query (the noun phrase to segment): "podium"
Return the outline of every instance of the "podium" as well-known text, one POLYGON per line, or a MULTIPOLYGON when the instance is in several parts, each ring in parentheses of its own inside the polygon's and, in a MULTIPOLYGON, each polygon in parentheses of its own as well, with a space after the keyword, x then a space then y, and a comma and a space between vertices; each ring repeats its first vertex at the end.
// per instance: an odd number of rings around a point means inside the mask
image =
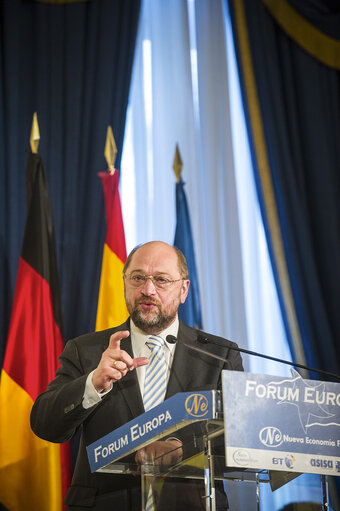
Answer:
MULTIPOLYGON (((191 511, 227 509, 228 498, 231 509, 259 510, 266 493, 307 484, 306 496, 313 504, 301 509, 329 509, 328 476, 340 473, 339 445, 333 446, 333 440, 314 442, 312 434, 308 432, 308 442, 302 442, 303 436, 292 436, 291 430, 281 432, 277 426, 277 421, 286 410, 282 405, 290 397, 294 405, 294 412, 301 396, 303 404, 306 396, 309 406, 316 386, 307 387, 307 394, 296 392, 298 378, 290 380, 274 377, 229 371, 223 371, 222 391, 183 392, 178 394, 86 447, 92 473, 132 474, 141 479, 141 509, 160 511, 191 511), (171 448, 137 466, 135 459, 136 452, 155 442, 171 439, 176 438, 182 441, 182 448, 171 448), (278 419, 273 412, 268 416, 263 404, 271 405, 280 403, 278 419), (241 487, 247 503, 233 505, 233 500, 241 487), (278 389, 281 384, 293 390, 284 396, 278 389), (252 433, 259 428, 254 445, 246 445, 242 443, 252 441, 252 433), (249 424, 250 414, 256 410, 256 423, 249 424), (310 474, 308 483, 303 482, 302 471, 310 474), (270 390, 268 400, 264 397, 266 388, 270 390), (260 421, 270 425, 264 428, 260 421), (329 446, 331 455, 326 452, 329 446), (153 503, 150 508, 150 495, 153 503), (249 397, 251 401, 247 402, 245 397, 249 397), (320 445, 326 449, 323 453, 320 445), (262 443, 259 449, 257 443, 262 443)), ((324 406, 324 413, 327 418, 333 417, 326 435, 330 438, 334 431, 339 439, 340 424, 339 417, 327 411, 324 406)), ((328 391, 323 387, 328 396, 330 404, 336 403, 336 395, 340 396, 338 384, 326 384, 338 386, 328 391)), ((294 414, 290 414, 289 423, 294 422, 294 414)), ((314 426, 309 422, 306 427, 311 431, 314 426)), ((328 424, 319 427, 325 430, 328 424)))

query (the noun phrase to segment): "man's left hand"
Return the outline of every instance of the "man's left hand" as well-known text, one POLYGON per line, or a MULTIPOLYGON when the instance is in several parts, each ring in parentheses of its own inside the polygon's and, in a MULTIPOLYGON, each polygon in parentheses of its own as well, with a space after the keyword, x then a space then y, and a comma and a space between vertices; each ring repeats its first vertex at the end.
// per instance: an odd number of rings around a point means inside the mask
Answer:
POLYGON ((156 441, 137 451, 135 458, 137 464, 140 465, 151 462, 156 465, 170 465, 178 460, 183 455, 182 442, 176 439, 170 439, 172 440, 160 441, 156 441))

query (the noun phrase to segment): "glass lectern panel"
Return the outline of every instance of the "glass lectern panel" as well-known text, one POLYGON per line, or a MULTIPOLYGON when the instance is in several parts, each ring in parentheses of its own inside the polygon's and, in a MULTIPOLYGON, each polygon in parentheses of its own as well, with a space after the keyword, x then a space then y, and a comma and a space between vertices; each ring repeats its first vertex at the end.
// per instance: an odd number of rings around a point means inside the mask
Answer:
POLYGON ((142 487, 142 511, 150 511, 209 511, 235 510, 258 511, 314 511, 318 510, 331 511, 328 503, 327 484, 326 477, 315 474, 300 474, 273 491, 271 485, 271 475, 269 471, 249 469, 243 471, 225 468, 223 456, 212 455, 212 467, 203 452, 189 459, 179 461, 172 466, 158 465, 159 460, 144 464, 141 471, 142 487), (211 469, 215 480, 211 480, 211 469))

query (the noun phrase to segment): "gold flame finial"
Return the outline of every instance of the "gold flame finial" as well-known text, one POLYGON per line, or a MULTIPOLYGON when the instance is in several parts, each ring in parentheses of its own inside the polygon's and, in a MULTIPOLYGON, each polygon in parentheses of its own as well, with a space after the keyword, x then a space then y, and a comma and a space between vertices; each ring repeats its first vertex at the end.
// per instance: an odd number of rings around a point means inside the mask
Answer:
POLYGON ((34 154, 38 153, 38 148, 40 140, 40 135, 38 121, 37 117, 37 113, 35 112, 33 116, 32 126, 31 131, 30 140, 31 150, 34 154))
POLYGON ((107 130, 107 134, 104 153, 108 166, 108 170, 112 175, 115 171, 114 165, 115 163, 117 153, 117 149, 112 130, 111 126, 109 125, 107 130))
POLYGON ((180 153, 178 147, 177 143, 175 153, 173 164, 173 169, 177 179, 177 182, 180 182, 181 178, 181 174, 183 166, 183 164, 180 153))

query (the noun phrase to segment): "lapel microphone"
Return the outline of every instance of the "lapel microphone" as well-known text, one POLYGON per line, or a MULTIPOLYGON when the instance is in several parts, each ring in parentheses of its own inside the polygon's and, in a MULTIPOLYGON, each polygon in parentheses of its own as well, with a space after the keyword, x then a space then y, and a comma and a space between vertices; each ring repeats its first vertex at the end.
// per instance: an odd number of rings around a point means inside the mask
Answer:
MULTIPOLYGON (((224 347, 228 347, 228 349, 236 351, 250 355, 274 361, 280 363, 300 368, 309 371, 319 373, 319 374, 340 380, 340 375, 326 371, 314 368, 304 365, 297 363, 292 362, 282 359, 274 357, 235 346, 226 346, 226 344, 220 341, 213 340, 201 334, 197 335, 197 342, 203 345, 213 344, 217 346, 224 347)), ((166 339, 168 343, 173 344, 179 343, 182 344, 188 348, 224 362, 230 367, 230 361, 219 356, 211 353, 196 346, 190 345, 180 340, 172 335, 168 335, 166 339)))

